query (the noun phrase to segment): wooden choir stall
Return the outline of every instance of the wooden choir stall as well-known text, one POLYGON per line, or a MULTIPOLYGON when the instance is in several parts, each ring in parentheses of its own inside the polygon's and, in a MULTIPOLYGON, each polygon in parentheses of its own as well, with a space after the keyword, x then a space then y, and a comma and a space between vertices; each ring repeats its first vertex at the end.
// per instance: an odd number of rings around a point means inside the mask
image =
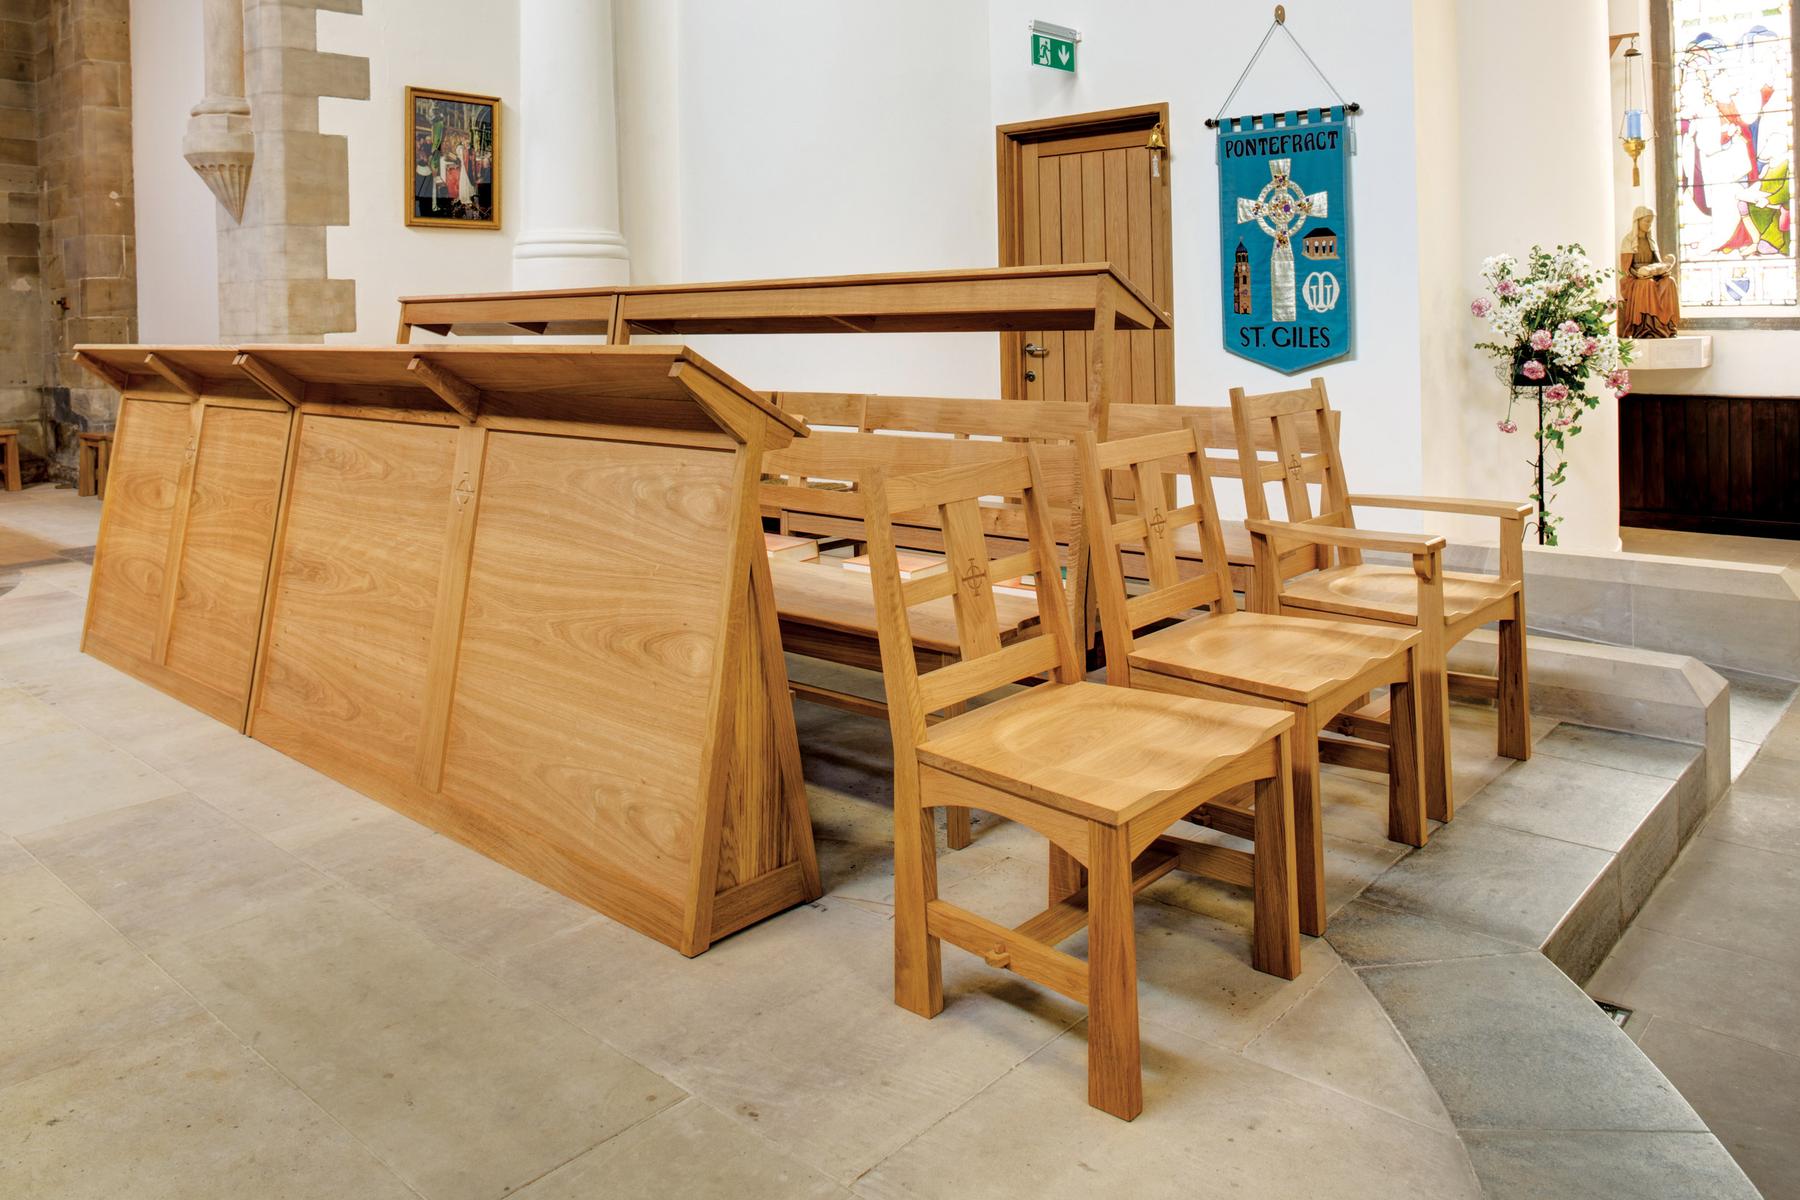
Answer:
POLYGON ((759 517, 757 484, 761 458, 806 427, 685 348, 661 346, 470 346, 436 347, 81 347, 78 359, 121 391, 122 401, 83 637, 84 651, 531 877, 691 956, 728 933, 821 894, 759 517))

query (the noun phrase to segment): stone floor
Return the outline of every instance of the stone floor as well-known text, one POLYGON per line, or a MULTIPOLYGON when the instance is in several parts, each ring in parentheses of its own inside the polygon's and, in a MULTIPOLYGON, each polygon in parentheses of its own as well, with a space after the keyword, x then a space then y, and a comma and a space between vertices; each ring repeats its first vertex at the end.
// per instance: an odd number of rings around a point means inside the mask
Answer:
POLYGON ((1800 909, 1800 710, 1790 709, 1774 723, 1756 755, 1660 884, 1633 925, 1587 986, 1592 996, 1633 1010, 1625 1030, 1684 1094, 1769 1200, 1800 1199, 1800 963, 1794 916, 1800 909))
MULTIPOLYGON (((1594 1010, 1537 952, 1357 899, 1406 853, 1383 839, 1383 789, 1344 773, 1327 785, 1332 938, 1308 941, 1300 978, 1287 983, 1249 969, 1245 899, 1230 889, 1169 877, 1139 902, 1147 1109, 1129 1125, 1086 1108, 1080 1008, 947 948, 945 1013, 928 1023, 892 1006, 887 732, 879 723, 798 707, 826 895, 686 960, 76 653, 97 505, 44 487, 0 499, 0 530, 42 542, 0 569, 0 1013, 0 1194, 39 1197, 695 1197, 1220 1195, 1434 1197, 1567 1194, 1542 1187, 1546 1169, 1634 1173, 1634 1195, 1744 1195, 1731 1159, 1641 1055, 1591 1070, 1591 1094, 1565 1094, 1537 1065, 1585 1062, 1596 1041, 1560 1032, 1594 1010)), ((1041 841, 1010 823, 978 820, 974 846, 940 859, 944 895, 1004 920, 1034 911, 1044 888, 1041 841)), ((1491 712, 1458 708, 1459 794, 1466 804, 1510 766, 1492 757, 1491 712)))

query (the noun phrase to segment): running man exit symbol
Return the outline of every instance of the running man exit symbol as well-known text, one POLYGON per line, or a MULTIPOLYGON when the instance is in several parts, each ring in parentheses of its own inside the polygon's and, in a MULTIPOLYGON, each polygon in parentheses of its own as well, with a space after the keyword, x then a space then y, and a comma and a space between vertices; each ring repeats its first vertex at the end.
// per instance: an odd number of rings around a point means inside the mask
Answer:
POLYGON ((1034 21, 1031 26, 1031 38, 1032 60, 1035 65, 1071 73, 1075 71, 1075 44, 1079 39, 1078 31, 1068 28, 1034 21))

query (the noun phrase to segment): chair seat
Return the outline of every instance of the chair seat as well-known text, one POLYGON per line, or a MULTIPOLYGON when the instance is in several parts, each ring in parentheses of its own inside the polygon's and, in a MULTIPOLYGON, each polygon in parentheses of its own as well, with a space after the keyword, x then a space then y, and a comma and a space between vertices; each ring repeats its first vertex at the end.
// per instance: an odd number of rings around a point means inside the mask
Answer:
POLYGON ((1128 661, 1133 668, 1292 703, 1309 705, 1398 656, 1421 637, 1416 630, 1300 617, 1238 612, 1204 615, 1136 639, 1128 661))
MULTIPOLYGON (((1283 604, 1315 611, 1362 617, 1373 620, 1415 623, 1417 612, 1417 578, 1409 566, 1358 564, 1309 573, 1286 581, 1282 596, 1283 604)), ((1486 576, 1447 572, 1444 576, 1444 605, 1447 624, 1459 623, 1510 597, 1519 587, 1519 583, 1486 576)))
POLYGON ((1171 796, 1193 788, 1238 757, 1256 749, 1292 726, 1292 717, 1281 710, 1161 694, 1084 682, 1036 686, 934 725, 917 751, 920 762, 1086 819, 1112 825, 1123 824, 1171 796))

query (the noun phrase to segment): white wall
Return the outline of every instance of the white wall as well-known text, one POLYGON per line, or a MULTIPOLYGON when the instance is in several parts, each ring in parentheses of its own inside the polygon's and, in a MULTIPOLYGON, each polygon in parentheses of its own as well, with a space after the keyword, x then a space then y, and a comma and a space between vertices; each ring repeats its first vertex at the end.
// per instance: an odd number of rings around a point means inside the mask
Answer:
MULTIPOLYGON (((1412 13, 1409 0, 1368 0, 1352 5, 1315 0, 1288 3, 1288 24, 1331 82, 1365 110, 1354 126, 1357 152, 1350 165, 1356 317, 1355 346, 1350 356, 1289 377, 1228 353, 1222 345, 1215 137, 1203 122, 1217 111, 1269 25, 1271 8, 1261 4, 1194 4, 1185 0, 1144 0, 1126 5, 1100 0, 1062 0, 1048 7, 1019 0, 998 0, 990 5, 993 119, 1000 123, 1156 101, 1169 101, 1177 402, 1188 404, 1225 405, 1230 386, 1270 391, 1317 374, 1326 378, 1334 406, 1345 411, 1342 444, 1353 485, 1364 491, 1417 491, 1421 476, 1414 111, 1411 78, 1412 13), (1075 27, 1083 33, 1074 77, 1036 67, 1029 61, 1027 25, 1034 16, 1075 27)), ((1278 32, 1226 115, 1267 112, 1334 100, 1284 34, 1278 32)), ((1236 497, 1222 488, 1221 503, 1230 510, 1236 497)))
POLYGON ((201 0, 131 0, 132 127, 139 335, 145 343, 213 344, 219 337, 216 220, 227 218, 209 190, 181 155, 189 110, 204 96, 201 0))
MULTIPOLYGON (((730 0, 682 0, 679 6, 679 92, 672 116, 663 103, 621 102, 622 139, 638 147, 673 130, 678 138, 678 249, 672 254, 642 218, 654 201, 640 194, 627 201, 627 236, 638 264, 675 265, 687 280, 708 280, 992 265, 996 261, 993 132, 988 110, 986 13, 963 0, 923 0, 903 6, 792 0, 776 5, 746 5, 730 0)), ((998 349, 995 335, 914 336, 810 335, 691 339, 703 353, 757 388, 989 396, 998 394, 998 349)))
POLYGON ((320 132, 348 135, 350 225, 327 229, 329 276, 356 280, 357 326, 355 332, 327 335, 328 342, 390 343, 395 336, 399 295, 508 290, 512 285, 512 247, 519 223, 516 200, 506 190, 517 178, 517 137, 510 136, 519 81, 517 0, 381 0, 365 4, 363 16, 325 12, 318 17, 318 46, 321 51, 367 56, 370 61, 370 101, 320 100, 320 132), (407 228, 404 217, 411 184, 407 169, 405 88, 410 85, 499 96, 504 101, 500 116, 502 229, 494 230, 407 228))
MULTIPOLYGON (((1611 99, 1604 51, 1607 16, 1605 0, 1518 0, 1502 6, 1487 0, 1456 0, 1453 41, 1460 107, 1455 134, 1435 164, 1444 175, 1452 174, 1461 230, 1460 251, 1445 267, 1458 286, 1446 291, 1428 262, 1445 302, 1454 295, 1455 308, 1425 314, 1447 344, 1461 334, 1461 371, 1443 384, 1455 397, 1454 407, 1434 415, 1427 486, 1432 492, 1524 500, 1530 490, 1535 410, 1523 403, 1515 416, 1521 432, 1506 436, 1495 427, 1506 410, 1507 390, 1490 359, 1471 349, 1486 327, 1468 315, 1467 302, 1480 293, 1479 265, 1489 254, 1510 253, 1522 258, 1533 244, 1580 243, 1601 263, 1611 259, 1613 200, 1610 125, 1611 99), (1546 86, 1520 86, 1522 61, 1546 86)), ((1618 410, 1608 396, 1570 444, 1569 482, 1556 492, 1551 511, 1566 517, 1559 529, 1562 545, 1586 549, 1618 548, 1618 410)), ((1439 525, 1453 537, 1493 541, 1493 523, 1462 520, 1439 525)), ((1443 208, 1435 195, 1427 215, 1443 208)))

